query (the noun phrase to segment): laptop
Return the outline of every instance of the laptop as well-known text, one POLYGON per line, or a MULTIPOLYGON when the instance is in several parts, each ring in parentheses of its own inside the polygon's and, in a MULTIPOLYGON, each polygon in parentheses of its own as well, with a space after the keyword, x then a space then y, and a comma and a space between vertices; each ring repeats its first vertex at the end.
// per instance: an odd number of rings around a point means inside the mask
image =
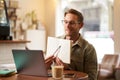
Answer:
POLYGON ((51 76, 50 73, 49 75, 47 69, 45 65, 43 51, 41 50, 21 50, 13 49, 12 51, 15 64, 18 75, 19 74, 29 75, 34 76, 51 76))

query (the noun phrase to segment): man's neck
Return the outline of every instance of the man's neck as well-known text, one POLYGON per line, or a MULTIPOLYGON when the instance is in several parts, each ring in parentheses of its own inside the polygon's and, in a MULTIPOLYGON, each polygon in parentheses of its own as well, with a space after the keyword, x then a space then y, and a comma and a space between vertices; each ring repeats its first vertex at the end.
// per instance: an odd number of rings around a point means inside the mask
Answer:
POLYGON ((72 40, 73 43, 75 43, 78 39, 80 35, 79 34, 75 36, 66 36, 67 41, 68 40, 72 40))

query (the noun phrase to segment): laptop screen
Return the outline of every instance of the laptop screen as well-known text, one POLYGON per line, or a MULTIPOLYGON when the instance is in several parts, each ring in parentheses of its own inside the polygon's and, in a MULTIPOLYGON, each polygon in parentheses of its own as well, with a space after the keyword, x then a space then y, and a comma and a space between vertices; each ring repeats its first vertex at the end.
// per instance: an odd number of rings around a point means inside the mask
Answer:
POLYGON ((45 64, 44 60, 43 51, 41 50, 14 50, 16 49, 12 50, 14 60, 16 67, 17 73, 19 74, 23 74, 35 76, 48 76, 47 70, 45 64))

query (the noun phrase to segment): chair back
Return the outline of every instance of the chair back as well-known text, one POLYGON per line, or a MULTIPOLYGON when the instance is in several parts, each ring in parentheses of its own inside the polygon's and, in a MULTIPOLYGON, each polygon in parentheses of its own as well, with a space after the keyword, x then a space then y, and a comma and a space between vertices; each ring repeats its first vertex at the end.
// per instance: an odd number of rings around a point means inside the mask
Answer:
POLYGON ((120 60, 119 55, 117 54, 105 54, 102 60, 101 65, 101 69, 113 70, 113 68, 115 68, 119 66, 120 60))
POLYGON ((98 76, 98 80, 102 80, 110 78, 114 78, 114 72, 116 67, 119 67, 120 63, 120 58, 119 54, 105 54, 99 67, 98 76))

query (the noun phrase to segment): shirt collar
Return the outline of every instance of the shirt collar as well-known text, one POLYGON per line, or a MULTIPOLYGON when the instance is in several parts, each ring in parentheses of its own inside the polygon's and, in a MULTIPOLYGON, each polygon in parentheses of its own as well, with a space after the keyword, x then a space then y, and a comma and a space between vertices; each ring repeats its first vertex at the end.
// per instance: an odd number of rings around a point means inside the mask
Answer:
MULTIPOLYGON (((77 45, 81 47, 82 47, 83 39, 81 35, 80 35, 77 41, 73 44, 71 45, 73 46, 77 45)), ((64 35, 62 36, 60 37, 64 39, 65 39, 65 35, 64 35)))
POLYGON ((83 39, 81 35, 80 35, 78 39, 72 46, 78 45, 78 46, 82 47, 82 45, 83 39))

